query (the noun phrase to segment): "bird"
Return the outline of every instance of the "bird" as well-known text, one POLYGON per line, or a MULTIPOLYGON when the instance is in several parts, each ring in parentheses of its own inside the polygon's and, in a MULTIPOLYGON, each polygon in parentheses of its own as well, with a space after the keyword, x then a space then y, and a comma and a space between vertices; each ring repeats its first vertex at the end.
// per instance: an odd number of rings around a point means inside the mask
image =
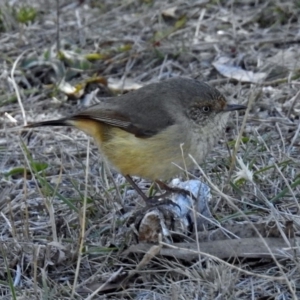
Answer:
POLYGON ((160 183, 173 177, 180 173, 182 169, 190 169, 195 165, 190 155, 199 163, 203 162, 223 132, 231 111, 242 110, 247 107, 239 104, 229 104, 226 99, 217 89, 202 81, 183 77, 176 77, 147 85, 128 93, 113 97, 103 98, 100 102, 74 114, 60 119, 43 121, 25 125, 26 129, 44 126, 72 126, 82 131, 93 138, 105 160, 128 180, 134 187, 138 189, 131 177, 136 176, 160 183))

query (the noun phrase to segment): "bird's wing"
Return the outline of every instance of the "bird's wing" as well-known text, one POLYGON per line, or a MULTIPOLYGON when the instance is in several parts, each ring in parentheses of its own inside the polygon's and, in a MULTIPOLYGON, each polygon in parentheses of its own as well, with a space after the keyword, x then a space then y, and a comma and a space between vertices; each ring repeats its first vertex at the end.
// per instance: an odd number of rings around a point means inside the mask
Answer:
POLYGON ((117 97, 105 98, 99 103, 73 116, 73 118, 89 119, 101 122, 121 128, 139 137, 150 137, 154 135, 175 123, 175 118, 178 123, 178 117, 183 116, 182 108, 181 104, 186 96, 194 97, 199 91, 198 82, 179 78, 175 78, 164 82, 150 84, 142 88, 117 97))
POLYGON ((150 137, 154 135, 164 129, 173 124, 173 120, 170 116, 165 118, 158 117, 157 108, 152 106, 146 107, 146 112, 144 107, 143 111, 140 109, 138 103, 134 106, 132 106, 131 110, 125 109, 121 109, 125 106, 116 105, 115 103, 104 102, 106 103, 100 103, 90 107, 82 112, 76 114, 70 118, 74 120, 83 119, 93 120, 107 124, 113 126, 118 127, 124 130, 133 134, 138 137, 145 138, 150 137))

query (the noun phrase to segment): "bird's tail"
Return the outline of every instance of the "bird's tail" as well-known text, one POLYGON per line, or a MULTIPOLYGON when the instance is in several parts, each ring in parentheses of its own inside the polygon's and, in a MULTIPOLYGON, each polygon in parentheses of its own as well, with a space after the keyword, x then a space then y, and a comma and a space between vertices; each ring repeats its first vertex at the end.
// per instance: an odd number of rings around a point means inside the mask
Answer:
POLYGON ((53 120, 38 122, 26 125, 24 128, 31 128, 47 126, 69 126, 72 124, 68 123, 68 120, 66 119, 60 119, 56 120, 53 120))

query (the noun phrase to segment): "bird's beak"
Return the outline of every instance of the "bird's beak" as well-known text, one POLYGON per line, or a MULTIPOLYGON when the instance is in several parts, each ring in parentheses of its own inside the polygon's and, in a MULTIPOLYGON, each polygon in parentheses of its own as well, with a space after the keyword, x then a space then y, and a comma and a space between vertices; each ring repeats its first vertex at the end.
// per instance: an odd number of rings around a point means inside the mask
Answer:
POLYGON ((247 106, 235 104, 227 104, 223 109, 224 112, 226 112, 238 110, 242 110, 247 108, 247 106))

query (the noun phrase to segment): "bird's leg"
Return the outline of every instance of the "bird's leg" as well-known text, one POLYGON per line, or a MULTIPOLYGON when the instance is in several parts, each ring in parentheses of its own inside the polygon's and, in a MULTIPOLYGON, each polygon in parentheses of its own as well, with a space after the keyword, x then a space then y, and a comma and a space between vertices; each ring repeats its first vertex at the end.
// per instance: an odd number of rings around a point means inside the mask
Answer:
MULTIPOLYGON (((173 202, 173 201, 169 199, 165 199, 160 201, 161 196, 147 197, 145 194, 134 181, 131 177, 130 175, 124 175, 125 179, 129 182, 134 189, 142 198, 145 202, 148 208, 149 207, 155 207, 160 205, 169 204, 177 206, 179 206, 173 202)), ((170 193, 168 190, 163 196, 162 198, 166 198, 170 193)), ((162 185, 161 186, 162 188, 166 187, 170 189, 167 185, 160 181, 162 185)), ((187 194, 188 192, 184 190, 187 194)))
POLYGON ((160 180, 156 179, 158 180, 155 180, 156 183, 161 189, 165 190, 165 193, 159 197, 163 198, 166 197, 170 194, 173 193, 179 193, 185 195, 183 196, 188 196, 192 198, 193 200, 197 201, 197 198, 189 191, 185 189, 177 187, 171 187, 166 184, 160 180))
POLYGON ((133 188, 142 198, 146 203, 148 203, 149 197, 148 198, 145 194, 134 181, 131 177, 130 175, 126 175, 124 176, 127 181, 128 181, 133 188))

